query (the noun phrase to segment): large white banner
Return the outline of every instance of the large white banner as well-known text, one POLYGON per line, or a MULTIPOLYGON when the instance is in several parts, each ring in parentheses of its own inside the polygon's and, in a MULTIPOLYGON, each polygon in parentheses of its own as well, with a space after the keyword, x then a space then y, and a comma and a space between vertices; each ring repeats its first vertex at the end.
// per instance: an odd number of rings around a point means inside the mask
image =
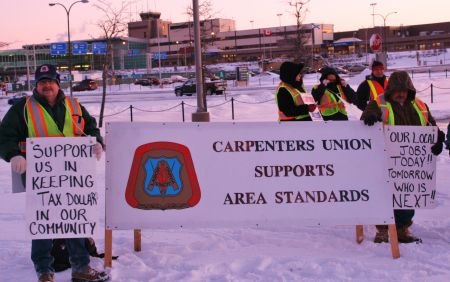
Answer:
POLYGON ((369 127, 358 121, 323 123, 304 122, 264 123, 108 123, 106 133, 107 146, 106 159, 106 227, 113 229, 122 229, 191 226, 221 226, 290 225, 294 224, 317 225, 393 224, 392 192, 387 184, 387 162, 384 150, 384 138, 381 125, 369 127))
POLYGON ((99 199, 96 184, 95 158, 93 154, 93 145, 97 144, 94 137, 84 137, 80 138, 27 138, 27 152, 26 195, 27 209, 26 213, 27 231, 31 239, 78 238, 95 236, 99 228, 98 223, 98 217, 99 199))
POLYGON ((389 159, 388 172, 390 185, 393 192, 393 205, 394 209, 423 209, 435 207, 436 177, 436 158, 431 152, 431 146, 435 144, 437 140, 437 127, 405 126, 385 126, 386 145, 389 159))

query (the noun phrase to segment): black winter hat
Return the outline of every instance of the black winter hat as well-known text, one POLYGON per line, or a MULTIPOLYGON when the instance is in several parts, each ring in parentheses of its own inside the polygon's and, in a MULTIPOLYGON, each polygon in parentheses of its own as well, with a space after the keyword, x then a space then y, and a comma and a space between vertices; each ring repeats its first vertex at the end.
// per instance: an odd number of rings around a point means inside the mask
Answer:
POLYGON ((374 68, 379 67, 383 67, 384 69, 384 64, 382 62, 374 60, 371 67, 374 68))
POLYGON ((326 66, 322 68, 320 72, 321 72, 320 82, 327 78, 328 75, 332 75, 331 74, 336 76, 336 81, 340 81, 340 78, 337 72, 334 68, 326 66))
POLYGON ((298 74, 302 72, 304 65, 303 63, 298 64, 291 62, 285 62, 281 65, 280 70, 280 80, 286 83, 293 85, 295 84, 295 79, 298 74))
POLYGON ((41 80, 46 79, 50 79, 56 81, 59 86, 60 82, 60 75, 58 74, 55 66, 50 64, 44 64, 42 65, 37 67, 35 74, 35 78, 36 84, 41 80))

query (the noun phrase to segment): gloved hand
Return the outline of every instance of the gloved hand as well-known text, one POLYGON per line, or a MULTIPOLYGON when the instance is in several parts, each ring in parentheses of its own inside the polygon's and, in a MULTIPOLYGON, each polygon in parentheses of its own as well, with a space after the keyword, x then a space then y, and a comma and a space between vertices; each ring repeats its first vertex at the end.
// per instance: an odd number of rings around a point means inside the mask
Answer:
POLYGON ((438 142, 444 142, 445 140, 445 133, 439 129, 438 130, 438 142))
POLYGON ((341 79, 341 84, 344 88, 347 87, 348 84, 347 83, 344 79, 341 79))
POLYGON ((438 139, 436 143, 431 147, 431 152, 436 156, 442 153, 443 149, 443 143, 445 140, 445 134, 443 131, 439 130, 438 131, 438 139))
POLYGON ((15 173, 22 174, 26 171, 26 160, 23 156, 19 155, 14 157, 10 159, 10 161, 12 169, 15 173))
POLYGON ((101 144, 100 143, 96 143, 93 148, 93 152, 97 160, 100 160, 103 152, 103 148, 101 144))
POLYGON ((330 81, 328 79, 324 79, 322 82, 323 85, 326 86, 327 86, 330 81))
POLYGON ((443 149, 443 144, 442 142, 438 142, 436 143, 431 147, 431 151, 433 154, 433 155, 437 156, 442 153, 443 149))
POLYGON ((378 117, 374 115, 369 115, 364 118, 364 124, 369 126, 373 126, 376 122, 381 122, 382 120, 378 117))
POLYGON ((314 112, 315 111, 317 107, 316 104, 309 104, 308 107, 308 111, 310 112, 314 112))

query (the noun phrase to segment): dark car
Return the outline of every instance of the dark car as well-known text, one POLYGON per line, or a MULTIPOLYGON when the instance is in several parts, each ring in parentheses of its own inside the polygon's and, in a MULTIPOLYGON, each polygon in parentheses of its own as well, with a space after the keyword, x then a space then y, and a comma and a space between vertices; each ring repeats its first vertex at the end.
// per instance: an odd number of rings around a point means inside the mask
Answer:
POLYGON ((134 84, 136 85, 147 86, 155 85, 159 85, 160 83, 159 79, 152 77, 148 78, 145 78, 137 79, 134 84))
POLYGON ((8 99, 8 104, 10 105, 14 105, 20 101, 23 97, 27 97, 28 96, 27 93, 20 93, 16 94, 12 97, 8 99))
MULTIPOLYGON (((226 82, 222 80, 216 80, 218 81, 213 81, 205 82, 205 85, 206 95, 221 94, 226 90, 226 86, 227 86, 226 82)), ((196 93, 196 82, 194 79, 190 79, 180 86, 175 87, 175 95, 178 96, 184 96, 182 95, 192 96, 192 94, 196 93)))
POLYGON ((152 84, 152 82, 148 79, 138 79, 133 83, 136 85, 147 86, 151 86, 152 84))
POLYGON ((85 79, 73 86, 73 91, 84 91, 88 90, 88 91, 92 90, 96 90, 98 87, 97 83, 95 80, 89 79, 85 79))

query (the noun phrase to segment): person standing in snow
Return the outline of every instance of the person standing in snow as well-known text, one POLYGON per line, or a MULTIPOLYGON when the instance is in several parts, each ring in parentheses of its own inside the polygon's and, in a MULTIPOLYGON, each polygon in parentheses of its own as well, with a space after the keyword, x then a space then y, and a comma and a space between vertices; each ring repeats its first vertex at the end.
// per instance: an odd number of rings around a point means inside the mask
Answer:
MULTIPOLYGON (((11 164, 13 171, 22 175, 24 180, 24 174, 26 170, 26 137, 42 137, 59 136, 63 137, 90 136, 96 137, 98 143, 94 147, 94 153, 99 160, 103 150, 103 140, 97 127, 96 121, 75 98, 66 97, 60 87, 60 78, 55 66, 48 64, 37 67, 35 74, 36 86, 31 97, 25 97, 8 110, 0 126, 0 157, 11 164)), ((90 260, 89 253, 85 246, 85 238, 66 239, 66 244, 69 252, 72 269, 72 282, 96 282, 105 281, 110 278, 107 273, 94 270, 89 266, 90 260)), ((49 282, 54 281, 54 270, 52 266, 54 259, 51 255, 52 245, 52 239, 32 240, 31 256, 39 282, 49 282)))
POLYGON ((360 110, 364 111, 367 106, 368 102, 374 100, 379 100, 379 96, 383 94, 387 86, 388 82, 388 78, 384 75, 385 68, 382 62, 377 61, 373 61, 372 66, 372 73, 366 77, 366 80, 362 82, 359 86, 357 90, 357 94, 356 105, 360 110))
POLYGON ((342 99, 350 103, 355 103, 356 99, 356 94, 352 88, 347 84, 345 80, 340 78, 335 69, 330 67, 324 67, 321 72, 320 84, 313 87, 312 94, 315 100, 318 104, 319 109, 322 116, 325 121, 334 120, 348 120, 348 116, 344 102, 340 99, 342 99))
MULTIPOLYGON (((385 91, 384 95, 380 95, 380 99, 369 102, 361 117, 366 125, 371 126, 378 122, 382 122, 387 125, 410 126, 436 126, 436 122, 432 116, 427 105, 416 97, 416 90, 407 72, 402 71, 392 73, 385 91)), ((404 243, 421 242, 420 238, 416 237, 410 232, 409 228, 413 223, 414 210, 394 210, 394 214, 399 243, 404 243)), ((389 238, 387 225, 378 225, 374 242, 379 243, 388 242, 389 238)), ((439 130, 437 142, 432 146, 431 150, 434 155, 439 155, 443 149, 443 143, 445 139, 445 134, 439 130)))
POLYGON ((275 94, 276 98, 276 102, 278 107, 279 121, 312 121, 309 112, 313 112, 316 108, 316 104, 305 104, 301 96, 301 93, 306 93, 304 86, 301 72, 304 66, 303 64, 297 64, 290 62, 284 62, 280 68, 280 83, 275 94))

